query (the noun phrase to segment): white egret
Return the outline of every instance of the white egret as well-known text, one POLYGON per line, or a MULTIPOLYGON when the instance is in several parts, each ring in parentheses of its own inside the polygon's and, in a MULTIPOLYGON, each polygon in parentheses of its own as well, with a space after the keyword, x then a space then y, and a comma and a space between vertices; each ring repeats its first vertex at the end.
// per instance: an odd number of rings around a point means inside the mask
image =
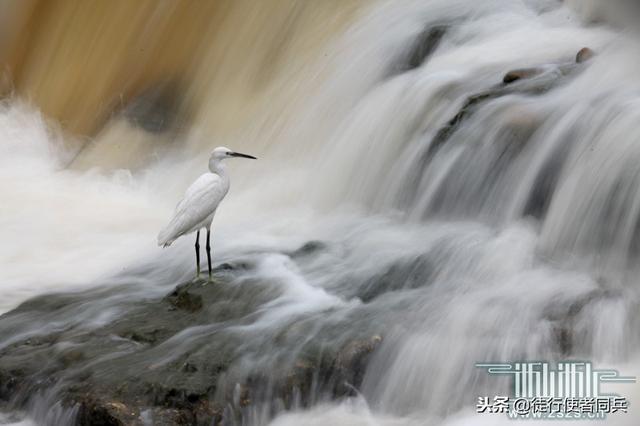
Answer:
POLYGON ((200 276, 200 269, 199 238, 201 229, 206 228, 207 232, 206 248, 207 252, 209 277, 212 273, 210 243, 210 230, 213 218, 220 203, 224 198, 229 190, 230 182, 225 166, 222 161, 227 158, 237 157, 255 159, 253 156, 232 151, 224 147, 218 147, 212 151, 209 161, 209 172, 202 175, 188 188, 183 199, 177 205, 173 216, 170 222, 158 235, 158 245, 164 247, 170 246, 178 237, 197 231, 195 247, 196 254, 197 276, 200 276))

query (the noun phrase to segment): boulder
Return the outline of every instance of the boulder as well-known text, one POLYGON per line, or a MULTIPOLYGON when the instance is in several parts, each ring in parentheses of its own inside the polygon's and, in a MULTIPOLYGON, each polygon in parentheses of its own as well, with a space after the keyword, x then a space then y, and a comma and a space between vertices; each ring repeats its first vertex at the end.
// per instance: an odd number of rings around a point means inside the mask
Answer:
MULTIPOLYGON (((90 328, 79 324, 48 332, 23 337, 0 349, 0 411, 19 411, 35 405, 55 404, 62 409, 62 425, 71 417, 80 425, 207 425, 242 420, 244 415, 265 405, 274 406, 276 411, 312 403, 318 394, 337 399, 351 395, 361 382, 370 356, 381 341, 381 337, 341 336, 338 342, 333 335, 315 339, 310 346, 277 364, 261 363, 246 365, 239 361, 248 349, 237 349, 253 343, 242 333, 215 331, 217 323, 241 324, 275 296, 260 282, 247 280, 233 281, 231 275, 243 273, 252 264, 234 261, 218 268, 215 283, 195 280, 178 285, 165 295, 117 306, 127 312, 107 323, 90 328), (182 334, 187 336, 172 345, 173 339, 182 334), (199 331, 213 330, 199 337, 199 331), (40 395, 48 395, 45 402, 40 395)), ((15 310, 0 317, 0 326, 46 315, 70 315, 68 310, 105 297, 104 292, 118 292, 113 288, 79 293, 41 297, 26 302, 15 310)), ((276 353, 280 344, 295 345, 309 329, 292 319, 293 323, 264 341, 276 353)), ((314 243, 302 247, 298 254, 321 249, 323 245, 314 243)), ((258 346, 251 351, 269 351, 258 346)))

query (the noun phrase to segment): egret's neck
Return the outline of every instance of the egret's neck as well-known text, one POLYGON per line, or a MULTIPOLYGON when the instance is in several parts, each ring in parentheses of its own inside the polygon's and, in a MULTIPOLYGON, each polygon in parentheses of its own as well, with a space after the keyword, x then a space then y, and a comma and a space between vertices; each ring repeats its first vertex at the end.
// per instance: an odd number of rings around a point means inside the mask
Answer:
POLYGON ((209 164, 209 170, 213 173, 217 174, 221 176, 226 176, 226 167, 223 163, 222 160, 216 159, 210 159, 209 164))

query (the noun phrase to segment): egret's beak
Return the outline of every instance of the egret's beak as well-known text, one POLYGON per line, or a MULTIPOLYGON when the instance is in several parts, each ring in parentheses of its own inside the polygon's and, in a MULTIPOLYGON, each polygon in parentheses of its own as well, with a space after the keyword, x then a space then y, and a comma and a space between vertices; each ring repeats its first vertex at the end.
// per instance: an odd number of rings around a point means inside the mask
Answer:
POLYGON ((236 152, 231 152, 227 155, 234 157, 246 158, 251 159, 257 159, 256 157, 249 155, 236 152))

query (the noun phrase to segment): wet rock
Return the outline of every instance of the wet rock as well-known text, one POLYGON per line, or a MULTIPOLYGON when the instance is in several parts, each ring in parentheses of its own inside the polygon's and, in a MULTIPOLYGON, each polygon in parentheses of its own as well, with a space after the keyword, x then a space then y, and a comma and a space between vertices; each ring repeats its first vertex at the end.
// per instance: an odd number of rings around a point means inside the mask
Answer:
POLYGON ((62 364, 67 368, 72 365, 76 364, 85 360, 86 356, 82 350, 74 349, 69 350, 65 351, 60 355, 59 359, 62 364))
POLYGON ((576 58, 576 63, 580 64, 588 61, 594 57, 595 56, 595 52, 591 49, 587 47, 583 48, 577 53, 576 58))
MULTIPOLYGON (((556 65, 550 65, 512 70, 505 74, 502 83, 477 94, 470 96, 460 109, 456 115, 452 118, 440 129, 432 140, 421 161, 426 164, 433 156, 450 138, 460 127, 481 105, 489 101, 511 94, 517 94, 540 95, 546 93, 555 87, 571 74, 581 67, 572 62, 556 65)), ((582 58, 587 58, 590 53, 581 51, 578 55, 582 58)))
MULTIPOLYGON (((65 401, 62 406, 70 412, 76 407, 80 424, 138 424, 131 420, 131 413, 137 415, 144 407, 149 407, 155 418, 154 424, 195 424, 190 420, 180 423, 176 419, 195 415, 203 419, 203 424, 210 424, 212 417, 206 417, 213 409, 208 401, 205 408, 201 406, 208 395, 213 394, 218 377, 227 367, 232 358, 230 353, 236 345, 229 338, 223 344, 211 340, 203 358, 187 358, 155 367, 149 363, 146 352, 187 328, 223 320, 231 315, 244 316, 261 300, 243 300, 233 296, 236 289, 225 285, 204 285, 199 281, 179 286, 164 298, 134 303, 129 307, 121 305, 126 314, 98 328, 72 327, 53 333, 56 337, 52 339, 47 334, 32 336, 20 340, 0 350, 0 409, 13 410, 19 410, 30 404, 31 399, 54 388, 58 400, 65 401), (172 311, 166 309, 170 302, 179 307, 172 311), (204 310, 204 300, 214 309, 204 310), (69 347, 61 352, 60 345, 69 347), (14 373, 18 367, 21 374, 14 373)), ((51 308, 51 304, 42 298, 42 306, 33 301, 0 318, 0 322, 24 321, 27 315, 43 317, 42 307, 51 308)), ((69 294, 68 299, 75 299, 71 305, 84 306, 87 298, 102 297, 99 292, 69 294)), ((60 316, 69 315, 66 310, 69 304, 60 304, 60 316)))
POLYGON ((214 269, 214 271, 218 272, 227 271, 232 271, 236 269, 238 269, 237 266, 227 262, 226 262, 224 263, 223 263, 214 269))
POLYGON ((0 401, 8 402, 17 392, 18 385, 21 380, 21 376, 22 375, 0 370, 0 401))
POLYGON ((249 262, 243 261, 234 261, 232 262, 226 262, 219 265, 213 268, 213 273, 231 272, 246 271, 252 269, 255 265, 249 262))
POLYGON ((522 213, 524 217, 532 217, 538 219, 542 219, 546 214, 550 205, 553 193, 554 193, 565 158, 565 154, 552 157, 551 161, 547 162, 543 168, 536 177, 532 188, 528 195, 524 208, 522 213))
POLYGON ((179 287, 164 299, 175 308, 189 312, 196 312, 202 309, 203 303, 203 299, 201 295, 191 293, 183 287, 179 287))
POLYGON ((327 246, 324 242, 320 241, 309 241, 303 245, 299 248, 289 254, 289 256, 293 258, 297 258, 306 256, 314 254, 327 248, 327 246))
MULTIPOLYGON (((402 196, 402 205, 411 206, 420 195, 419 192, 423 178, 429 164, 437 153, 452 140, 454 136, 475 113, 487 103, 503 97, 516 94, 520 95, 537 96, 545 94, 564 82, 583 67, 573 61, 560 64, 543 65, 536 67, 513 70, 504 75, 500 83, 468 97, 453 117, 448 120, 433 136, 425 134, 427 142, 418 158, 416 166, 407 177, 406 191, 402 196)), ((518 123, 514 120, 515 125, 512 140, 518 143, 519 147, 513 150, 509 147, 496 147, 511 155, 517 153, 529 139, 535 128, 536 116, 530 115, 531 120, 525 120, 518 123)), ((548 185, 542 181, 539 190, 527 205, 527 214, 543 214, 548 185)), ((474 135, 467 135, 467 138, 461 138, 460 142, 469 140, 474 135)), ((511 133, 511 128, 506 130, 511 133)))
POLYGON ((212 411, 210 417, 205 418, 201 413, 199 416, 193 412, 186 410, 167 408, 159 408, 155 407, 144 412, 140 418, 145 420, 141 425, 147 425, 151 424, 155 426, 172 426, 176 425, 181 426, 190 426, 194 425, 203 426, 218 425, 222 423, 222 414, 221 410, 216 411, 212 411))
POLYGON ((414 258, 400 261, 389 266, 387 270, 376 276, 367 279, 360 287, 357 293, 352 297, 359 297, 363 302, 368 303, 383 295, 396 291, 407 289, 413 289, 429 285, 433 274, 434 268, 428 256, 419 256, 414 258))
POLYGON ((554 341, 558 352, 562 356, 569 356, 572 350, 573 346, 573 337, 571 329, 565 324, 560 323, 558 324, 554 324, 552 328, 554 337, 554 341))
POLYGON ((79 404, 78 412, 75 423, 79 426, 123 426, 131 423, 135 416, 131 416, 126 410, 125 404, 107 403, 107 404, 88 398, 79 404))
MULTIPOLYGON (((242 270, 235 269, 216 276, 216 283, 204 285, 203 279, 180 284, 165 296, 119 304, 122 314, 103 324, 87 328, 79 323, 54 332, 26 337, 0 349, 0 410, 20 410, 30 406, 43 394, 53 395, 52 403, 60 403, 66 417, 74 417, 79 425, 209 425, 243 420, 265 404, 277 412, 282 409, 311 403, 320 395, 338 398, 348 395, 360 384, 371 352, 375 349, 378 339, 363 337, 336 340, 334 327, 328 327, 325 336, 313 340, 313 345, 280 364, 258 365, 258 371, 247 379, 245 367, 240 370, 241 376, 236 381, 230 371, 244 354, 237 349, 252 343, 241 333, 215 331, 216 325, 229 321, 241 325, 263 305, 278 296, 253 278, 232 281, 242 270), (194 340, 190 330, 215 330, 194 340), (186 340, 171 339, 182 334, 189 336, 186 340)), ((68 309, 86 309, 91 300, 102 300, 110 294, 104 288, 51 298, 65 303, 53 303, 45 298, 30 302, 0 318, 0 326, 49 315, 48 320, 55 321, 74 313, 68 309)), ((314 328, 315 320, 309 319, 307 326, 287 327, 290 335, 284 332, 280 344, 291 344, 314 328)), ((305 250, 319 249, 322 245, 310 244, 305 250)), ((281 330, 274 330, 274 340, 281 330)), ((118 293, 124 289, 109 289, 118 293)))
POLYGON ((415 41, 406 58, 404 63, 401 64, 399 68, 401 71, 405 71, 420 67, 433 53, 437 48, 439 46, 442 39, 448 30, 448 25, 435 25, 424 30, 415 41))
POLYGON ((333 368, 333 373, 336 377, 336 387, 334 390, 335 395, 353 395, 355 391, 361 384, 369 361, 372 354, 379 346, 382 342, 382 337, 379 335, 375 335, 368 339, 352 341, 345 345, 337 354, 333 368))
POLYGON ((437 133, 431 142, 423 158, 423 162, 428 162, 439 148, 444 145, 451 136, 466 119, 472 115, 476 106, 486 101, 502 96, 502 90, 498 89, 478 94, 470 97, 454 117, 447 122, 437 133))
POLYGON ((191 363, 188 362, 183 365, 182 371, 188 373, 196 373, 198 370, 197 366, 191 363))
POLYGON ((527 68, 525 69, 520 69, 509 71, 503 78, 503 83, 509 84, 522 79, 531 78, 541 74, 546 70, 543 68, 527 68))
POLYGON ((157 329, 146 330, 130 331, 124 332, 120 334, 120 337, 131 340, 138 343, 145 344, 152 344, 156 342, 162 338, 160 337, 166 333, 166 329, 159 328, 157 329))
POLYGON ((560 302, 547 306, 543 314, 545 319, 550 323, 553 335, 556 350, 560 356, 568 357, 575 349, 575 340, 574 332, 577 319, 583 310, 590 304, 607 297, 613 297, 604 290, 599 289, 592 291, 570 304, 560 302))
POLYGON ((227 391, 227 399, 232 399, 237 407, 244 408, 264 401, 266 396, 274 404, 279 404, 286 409, 307 407, 328 397, 338 399, 354 396, 363 382, 366 369, 371 357, 382 341, 381 335, 374 335, 370 337, 348 340, 343 345, 336 347, 316 346, 305 350, 278 375, 271 372, 257 371, 248 377, 246 381, 227 391))
MULTIPOLYGON (((503 84, 510 84, 520 80, 531 79, 546 74, 550 73, 555 71, 558 77, 571 73, 575 68, 570 62, 565 64, 557 65, 550 65, 512 70, 506 73, 503 79, 503 84)), ((578 52, 575 59, 575 64, 581 64, 588 61, 595 56, 595 52, 592 49, 585 47, 578 52)))
POLYGON ((29 312, 38 311, 43 313, 59 311, 62 309, 70 307, 77 303, 77 299, 71 295, 65 294, 48 294, 37 296, 22 303, 13 311, 14 313, 21 312, 29 312))
POLYGON ((132 124, 152 133, 161 133, 170 130, 175 124, 180 101, 180 91, 176 82, 164 82, 150 87, 145 90, 138 95, 122 110, 121 114, 132 124))
POLYGON ((293 367, 285 377, 281 392, 284 401, 287 407, 291 407, 296 403, 301 403, 304 405, 309 405, 309 398, 316 384, 315 376, 319 373, 317 364, 311 361, 305 359, 301 359, 296 362, 293 367))

